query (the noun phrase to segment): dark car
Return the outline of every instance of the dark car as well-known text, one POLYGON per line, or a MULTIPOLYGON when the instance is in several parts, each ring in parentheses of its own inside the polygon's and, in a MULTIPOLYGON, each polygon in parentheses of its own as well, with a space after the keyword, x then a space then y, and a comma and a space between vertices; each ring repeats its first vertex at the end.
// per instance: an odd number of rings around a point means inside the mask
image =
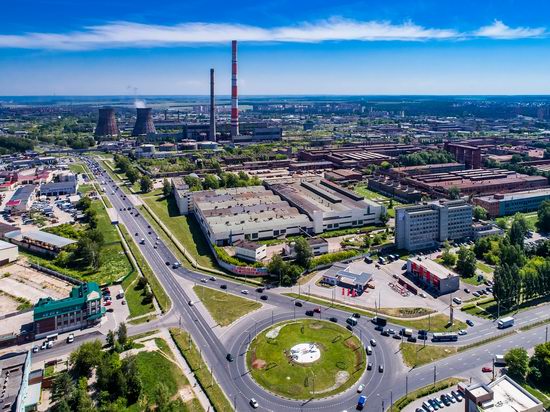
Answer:
POLYGON ((383 365, 379 365, 379 368, 378 369, 380 373, 383 373, 384 371, 384 367, 383 365))
POLYGON ((332 317, 328 319, 331 320, 329 321, 336 323, 338 322, 338 319, 334 317, 332 317))
POLYGON ((295 301, 295 306, 300 307, 304 306, 303 305, 302 302, 299 301, 295 301))
POLYGON ((382 332, 384 330, 383 327, 384 326, 378 325, 375 327, 376 332, 377 331, 378 331, 382 332))
POLYGON ((350 331, 353 331, 353 327, 352 326, 348 324, 347 326, 346 324, 346 328, 350 331))
POLYGON ((226 288, 227 290, 227 285, 226 284, 222 284, 221 283, 220 288, 225 290, 226 288))
POLYGON ((467 325, 471 327, 475 326, 474 325, 473 321, 472 321, 468 319, 469 320, 466 320, 467 325))
POLYGON ((367 370, 372 370, 373 365, 372 362, 368 362, 367 366, 367 370))
POLYGON ((260 287, 256 289, 256 292, 261 293, 263 293, 265 289, 264 287, 260 287))
POLYGON ((387 330, 383 330, 381 333, 382 336, 390 336, 389 332, 387 330))
POLYGON ((165 262, 167 266, 170 266, 172 264, 168 261, 165 262))
POLYGON ((397 340, 401 340, 402 338, 400 335, 396 334, 392 336, 393 338, 397 340))
POLYGON ((228 353, 226 356, 227 361, 232 362, 233 362, 234 358, 233 358, 232 354, 228 353))
POLYGON ((411 337, 408 337, 407 341, 413 343, 417 342, 417 338, 413 337, 414 336, 409 336, 411 337))
POLYGON ((352 316, 353 317, 357 319, 361 318, 361 315, 358 313, 353 313, 352 316))
POLYGON ((305 313, 306 316, 313 316, 314 314, 315 313, 311 310, 307 310, 305 313))
POLYGON ((268 296, 266 295, 262 295, 261 294, 260 299, 266 301, 264 300, 268 300, 268 296))

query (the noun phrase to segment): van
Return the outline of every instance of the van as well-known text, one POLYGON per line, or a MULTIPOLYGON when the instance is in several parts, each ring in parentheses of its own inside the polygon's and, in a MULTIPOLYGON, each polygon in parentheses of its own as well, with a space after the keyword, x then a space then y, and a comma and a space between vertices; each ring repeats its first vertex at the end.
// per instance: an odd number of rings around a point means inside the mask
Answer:
POLYGON ((454 297, 453 299, 454 300, 452 301, 458 305, 462 304, 462 300, 458 297, 454 297))
POLYGON ((366 351, 367 355, 371 355, 372 353, 372 348, 369 344, 366 348, 366 351))

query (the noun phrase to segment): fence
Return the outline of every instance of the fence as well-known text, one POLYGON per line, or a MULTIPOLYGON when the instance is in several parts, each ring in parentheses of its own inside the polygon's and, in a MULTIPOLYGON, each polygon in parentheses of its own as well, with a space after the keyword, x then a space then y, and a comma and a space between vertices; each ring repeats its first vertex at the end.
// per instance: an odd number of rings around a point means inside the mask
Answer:
POLYGON ((60 279, 66 281, 75 285, 80 285, 84 283, 83 281, 74 278, 56 271, 40 265, 35 263, 30 263, 30 267, 32 268, 43 272, 60 279))

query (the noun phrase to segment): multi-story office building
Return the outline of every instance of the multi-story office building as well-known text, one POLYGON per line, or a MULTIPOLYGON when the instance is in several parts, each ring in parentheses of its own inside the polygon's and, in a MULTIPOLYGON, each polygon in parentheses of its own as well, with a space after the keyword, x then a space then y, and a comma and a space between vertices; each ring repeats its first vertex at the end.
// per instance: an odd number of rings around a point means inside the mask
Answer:
POLYGON ((398 249, 415 250, 428 249, 437 246, 447 240, 457 240, 472 237, 472 206, 462 200, 446 201, 442 201, 407 207, 396 208, 396 217, 395 242, 398 249))
POLYGON ((520 212, 529 212, 536 211, 544 201, 550 199, 550 188, 545 188, 536 190, 516 192, 505 194, 496 194, 493 196, 486 196, 474 198, 473 203, 486 209, 490 217, 496 217, 510 215, 520 212))

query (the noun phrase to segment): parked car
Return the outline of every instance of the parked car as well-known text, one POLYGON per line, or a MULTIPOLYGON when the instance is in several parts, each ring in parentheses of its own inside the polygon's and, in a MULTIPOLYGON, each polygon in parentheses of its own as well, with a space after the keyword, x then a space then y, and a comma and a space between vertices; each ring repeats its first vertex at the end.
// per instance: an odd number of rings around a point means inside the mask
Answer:
POLYGON ((241 293, 245 295, 248 295, 249 293, 249 291, 245 289, 241 290, 241 293))
POLYGON ((468 319, 467 321, 466 319, 466 324, 471 327, 475 326, 474 325, 473 321, 472 321, 468 319))

